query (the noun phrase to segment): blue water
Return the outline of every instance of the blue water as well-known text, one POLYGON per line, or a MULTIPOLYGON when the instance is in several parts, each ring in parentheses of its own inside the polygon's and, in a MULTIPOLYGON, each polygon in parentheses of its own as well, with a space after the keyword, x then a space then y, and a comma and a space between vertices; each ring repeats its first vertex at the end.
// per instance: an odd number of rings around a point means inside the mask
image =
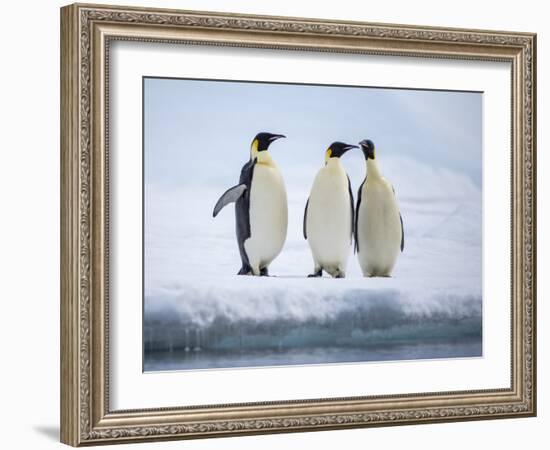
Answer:
POLYGON ((414 360, 423 359, 472 357, 482 356, 482 347, 480 339, 470 338, 461 341, 439 342, 395 343, 379 345, 366 345, 362 348, 328 347, 254 351, 255 350, 227 351, 209 351, 179 350, 150 352, 146 354, 144 371, 186 370, 199 369, 271 366, 319 364, 384 361, 414 360))

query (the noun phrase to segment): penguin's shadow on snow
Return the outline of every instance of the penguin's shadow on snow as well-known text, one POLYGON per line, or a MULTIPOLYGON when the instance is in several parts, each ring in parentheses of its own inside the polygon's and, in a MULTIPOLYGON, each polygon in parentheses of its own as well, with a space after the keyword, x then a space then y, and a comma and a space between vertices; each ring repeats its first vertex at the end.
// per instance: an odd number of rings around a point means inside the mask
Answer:
POLYGON ((302 275, 270 275, 266 276, 258 277, 259 278, 274 279, 272 278, 289 279, 296 279, 305 278, 308 276, 302 275))
POLYGON ((315 277, 310 277, 307 275, 268 275, 270 276, 264 278, 270 278, 291 279, 309 279, 307 280, 316 279, 337 279, 332 277, 327 276, 315 277))

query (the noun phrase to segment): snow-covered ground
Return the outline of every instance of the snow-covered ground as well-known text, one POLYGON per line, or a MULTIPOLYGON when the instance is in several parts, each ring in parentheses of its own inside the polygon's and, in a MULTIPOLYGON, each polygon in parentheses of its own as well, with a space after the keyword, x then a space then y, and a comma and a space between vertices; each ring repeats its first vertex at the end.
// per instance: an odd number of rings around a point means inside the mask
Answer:
MULTIPOLYGON (((390 340, 412 343, 420 338, 461 339, 474 339, 478 344, 474 353, 480 351, 482 299, 482 206, 480 189, 465 175, 425 165, 407 158, 381 160, 382 171, 394 185, 402 214, 405 231, 405 249, 399 258, 392 278, 363 278, 355 255, 351 251, 346 279, 307 279, 313 265, 309 248, 302 235, 303 211, 311 183, 318 167, 282 167, 287 187, 289 204, 289 223, 287 239, 282 252, 270 267, 271 277, 248 277, 235 275, 241 266, 234 231, 234 208, 227 207, 213 220, 212 209, 219 196, 237 180, 239 167, 227 167, 228 177, 216 177, 203 183, 174 188, 148 184, 145 190, 145 323, 144 338, 146 361, 149 350, 183 348, 212 349, 230 351, 232 346, 262 348, 313 346, 318 350, 329 340, 345 347, 390 340), (302 330, 300 339, 289 337, 298 329, 302 330)), ((347 164, 344 160, 355 193, 364 176, 364 164, 347 164)), ((160 369, 173 366, 167 361, 154 366, 160 369)), ((318 361, 330 362, 334 359, 328 353, 318 361)), ((451 350, 435 356, 455 355, 451 350)), ((216 366, 204 361, 197 366, 216 366)), ((261 358, 253 364, 263 365, 261 358)))

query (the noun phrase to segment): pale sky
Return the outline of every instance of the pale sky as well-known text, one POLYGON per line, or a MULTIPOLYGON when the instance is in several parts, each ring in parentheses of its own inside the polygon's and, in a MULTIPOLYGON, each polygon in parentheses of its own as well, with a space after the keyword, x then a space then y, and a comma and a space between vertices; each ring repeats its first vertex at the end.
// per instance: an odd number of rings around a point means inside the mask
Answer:
MULTIPOLYGON (((256 133, 263 131, 285 134, 288 138, 272 145, 271 152, 282 167, 320 166, 329 143, 338 140, 354 144, 367 137, 376 143, 377 155, 406 157, 437 168, 442 168, 467 175, 477 186, 481 186, 482 164, 482 93, 329 86, 146 78, 144 82, 145 168, 145 183, 172 186, 207 183, 218 180, 230 169, 237 180, 239 167, 248 159, 250 143, 256 133)), ((349 164, 359 163, 363 157, 358 150, 348 158, 349 164)))

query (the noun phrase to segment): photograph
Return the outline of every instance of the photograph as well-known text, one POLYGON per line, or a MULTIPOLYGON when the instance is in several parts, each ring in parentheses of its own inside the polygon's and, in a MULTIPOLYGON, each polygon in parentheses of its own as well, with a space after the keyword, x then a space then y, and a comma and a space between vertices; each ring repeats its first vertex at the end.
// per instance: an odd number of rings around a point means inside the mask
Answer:
POLYGON ((143 76, 143 372, 291 366, 483 357, 483 213, 483 92, 361 86, 284 83, 143 76))

